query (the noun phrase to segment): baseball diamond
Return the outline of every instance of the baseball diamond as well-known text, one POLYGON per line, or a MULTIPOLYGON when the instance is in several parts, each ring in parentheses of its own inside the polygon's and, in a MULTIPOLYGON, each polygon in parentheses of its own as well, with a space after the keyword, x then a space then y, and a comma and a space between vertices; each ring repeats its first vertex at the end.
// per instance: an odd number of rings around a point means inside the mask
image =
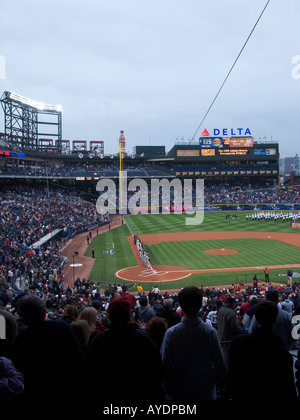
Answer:
POLYGON ((154 282, 158 282, 161 287, 167 289, 171 287, 178 290, 186 284, 194 283, 198 285, 219 285, 235 283, 239 279, 246 279, 250 283, 254 274, 263 279, 262 272, 267 265, 271 271, 272 282, 283 282, 277 273, 285 273, 290 266, 295 269, 300 266, 300 249, 299 230, 291 228, 290 223, 277 224, 273 221, 265 222, 247 222, 245 212, 235 212, 236 219, 231 218, 227 220, 224 212, 206 212, 202 226, 185 226, 185 215, 134 215, 112 218, 114 224, 112 229, 103 226, 104 233, 93 238, 80 260, 90 267, 90 274, 85 274, 94 281, 115 282, 144 283, 146 288, 151 288, 154 282), (134 242, 134 230, 150 257, 150 267, 145 265, 134 242), (112 242, 118 252, 112 254, 102 254, 103 250, 111 246, 112 242), (91 259, 91 249, 92 245, 96 251, 96 257, 91 259))

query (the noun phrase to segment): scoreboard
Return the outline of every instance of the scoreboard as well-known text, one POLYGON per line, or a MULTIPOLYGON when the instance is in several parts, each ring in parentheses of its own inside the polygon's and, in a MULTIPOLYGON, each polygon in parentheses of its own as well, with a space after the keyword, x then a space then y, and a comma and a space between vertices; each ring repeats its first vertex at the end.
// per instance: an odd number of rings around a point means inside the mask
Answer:
POLYGON ((200 155, 204 157, 213 156, 245 156, 253 154, 253 137, 248 137, 244 136, 242 137, 200 137, 199 139, 200 155))
POLYGON ((253 157, 258 160, 262 160, 264 158, 269 158, 275 160, 279 158, 278 144, 275 142, 262 143, 254 142, 252 136, 216 137, 205 136, 199 138, 199 144, 195 144, 185 147, 180 144, 175 146, 173 150, 169 153, 170 156, 174 155, 179 158, 206 158, 209 160, 223 158, 223 159, 230 158, 244 158, 244 160, 250 157, 253 157))
POLYGON ((217 149, 205 149, 205 148, 200 150, 200 152, 201 156, 205 157, 212 156, 245 156, 252 155, 252 149, 250 148, 239 148, 233 149, 229 148, 217 149))

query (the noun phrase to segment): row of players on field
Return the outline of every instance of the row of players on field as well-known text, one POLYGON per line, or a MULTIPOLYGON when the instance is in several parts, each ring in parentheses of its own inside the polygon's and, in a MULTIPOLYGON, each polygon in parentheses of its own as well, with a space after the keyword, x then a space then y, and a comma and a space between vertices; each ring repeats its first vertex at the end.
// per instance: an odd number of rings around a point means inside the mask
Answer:
POLYGON ((300 212, 294 213, 296 212, 285 212, 265 211, 258 211, 260 212, 255 212, 248 214, 247 212, 246 216, 246 220, 258 221, 260 220, 285 221, 289 221, 293 223, 297 223, 300 219, 300 212))
POLYGON ((144 249, 143 244, 136 234, 135 236, 134 234, 134 243, 139 251, 140 257, 144 265, 149 269, 151 269, 150 258, 149 253, 144 249))

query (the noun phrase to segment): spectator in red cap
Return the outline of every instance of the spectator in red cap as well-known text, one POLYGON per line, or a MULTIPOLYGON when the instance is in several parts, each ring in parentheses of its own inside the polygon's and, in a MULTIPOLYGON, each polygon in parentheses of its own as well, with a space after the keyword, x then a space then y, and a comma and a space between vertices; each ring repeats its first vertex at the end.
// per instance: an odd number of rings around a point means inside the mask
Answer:
POLYGON ((111 322, 119 324, 120 323, 126 323, 132 320, 132 310, 136 304, 136 300, 134 296, 128 293, 123 296, 119 296, 114 298, 111 302, 108 308, 108 314, 111 322))
POLYGON ((136 304, 136 300, 134 296, 128 293, 123 296, 115 297, 111 302, 108 308, 109 323, 109 327, 103 332, 94 337, 87 350, 87 374, 88 386, 91 393, 91 397, 99 398, 100 390, 103 402, 112 401, 149 401, 156 398, 160 395, 163 376, 163 369, 162 362, 159 351, 152 341, 145 332, 138 329, 133 321, 132 311, 136 304), (141 374, 141 368, 143 372, 149 373, 149 375, 141 374), (99 363, 100 359, 104 363, 99 363), (100 380, 103 378, 104 382, 100 380))

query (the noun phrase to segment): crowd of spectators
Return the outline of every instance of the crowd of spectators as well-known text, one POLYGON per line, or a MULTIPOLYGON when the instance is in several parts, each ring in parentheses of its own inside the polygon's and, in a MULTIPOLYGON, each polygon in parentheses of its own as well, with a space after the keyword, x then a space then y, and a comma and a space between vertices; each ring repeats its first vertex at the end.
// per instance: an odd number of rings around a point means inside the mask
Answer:
MULTIPOLYGON (((210 205, 235 204, 259 204, 263 203, 268 204, 299 203, 300 197, 300 188, 296 187, 289 189, 282 187, 275 187, 273 183, 268 181, 250 180, 244 180, 240 177, 237 179, 227 180, 229 179, 220 180, 206 179, 204 184, 205 204, 210 205)), ((65 177, 100 177, 118 177, 119 173, 119 163, 114 161, 110 162, 69 162, 62 164, 57 163, 48 165, 44 162, 30 163, 23 161, 21 164, 13 163, 8 164, 0 168, 0 175, 14 176, 65 177)), ((160 172, 147 163, 135 164, 124 163, 124 170, 128 171, 128 176, 144 178, 168 175, 164 172, 160 172)), ((149 178, 149 189, 151 192, 150 183, 149 178)), ((150 204, 150 191, 148 200, 150 204)))
POLYGON ((64 398, 76 399, 76 387, 80 386, 82 399, 86 396, 100 403, 130 401, 145 402, 161 400, 165 401, 188 400, 196 401, 206 399, 241 400, 248 398, 252 386, 257 392, 256 401, 279 395, 292 401, 298 399, 300 370, 299 345, 297 327, 293 317, 300 314, 300 283, 294 281, 291 286, 266 284, 233 284, 227 288, 203 287, 188 287, 176 292, 160 292, 157 287, 150 291, 135 295, 129 291, 126 284, 107 284, 106 289, 85 279, 77 278, 73 286, 66 286, 62 292, 55 295, 48 291, 30 290, 21 293, 3 289, 1 294, 0 315, 6 319, 6 339, 0 341, 0 399, 37 400, 64 398), (248 378, 246 388, 240 388, 241 374, 249 366, 253 367, 253 378, 248 378))
POLYGON ((271 183, 265 182, 257 182, 250 184, 244 183, 240 180, 237 182, 230 182, 228 181, 223 183, 209 182, 205 183, 205 204, 259 204, 263 203, 268 204, 299 203, 300 197, 300 187, 295 187, 290 190, 284 187, 275 187, 271 183))
POLYGON ((41 282, 45 278, 50 279, 50 286, 59 285, 61 278, 61 272, 64 262, 61 251, 66 239, 90 227, 105 223, 105 218, 95 210, 95 205, 83 199, 78 195, 63 189, 48 189, 43 186, 26 186, 26 182, 15 185, 3 185, 0 192, 1 205, 0 214, 0 285, 4 286, 8 283, 12 284, 21 277, 30 284, 34 281, 41 282), (50 233, 50 239, 43 244, 37 246, 38 242, 50 233), (60 234, 52 236, 58 228, 60 234))
POLYGON ((293 203, 298 203, 300 196, 300 188, 294 188, 293 192, 289 192, 284 188, 275 188, 277 189, 270 188, 272 189, 255 191, 256 190, 241 191, 237 190, 233 191, 229 191, 222 194, 210 195, 207 197, 210 202, 215 204, 219 203, 238 204, 251 204, 270 203, 274 204, 293 203))
MULTIPOLYGON (((204 182, 204 205, 209 206, 220 206, 229 205, 248 206, 253 209, 256 205, 263 204, 267 204, 272 205, 272 208, 285 204, 299 204, 300 200, 300 187, 297 186, 290 190, 284 187, 275 187, 268 183, 259 183, 251 185, 240 186, 240 180, 237 182, 204 182)), ((159 189, 159 199, 162 204, 162 197, 164 196, 171 206, 179 202, 182 203, 185 191, 188 191, 187 197, 190 199, 192 204, 195 205, 197 196, 196 186, 195 182, 193 182, 191 191, 187 190, 188 186, 183 181, 181 195, 179 198, 175 196, 175 189, 170 188, 170 196, 168 190, 159 189)), ((141 193, 138 188, 127 192, 128 200, 139 191, 139 196, 140 202, 151 204, 151 183, 149 180, 148 191, 141 193)), ((116 202, 118 202, 118 187, 116 190, 116 202)))
MULTIPOLYGON (((42 162, 31 162, 23 161, 20 163, 8 163, 0 168, 0 175, 17 176, 17 175, 24 176, 36 176, 43 177, 47 176, 52 177, 66 177, 87 176, 85 177, 118 175, 119 167, 119 161, 101 162, 99 158, 98 162, 92 161, 86 161, 85 159, 81 162, 69 162, 49 164, 42 162)), ((130 171, 130 172, 135 171, 140 176, 146 176, 147 169, 151 170, 151 166, 149 164, 145 163, 131 165, 130 163, 123 163, 123 170, 130 171)))

